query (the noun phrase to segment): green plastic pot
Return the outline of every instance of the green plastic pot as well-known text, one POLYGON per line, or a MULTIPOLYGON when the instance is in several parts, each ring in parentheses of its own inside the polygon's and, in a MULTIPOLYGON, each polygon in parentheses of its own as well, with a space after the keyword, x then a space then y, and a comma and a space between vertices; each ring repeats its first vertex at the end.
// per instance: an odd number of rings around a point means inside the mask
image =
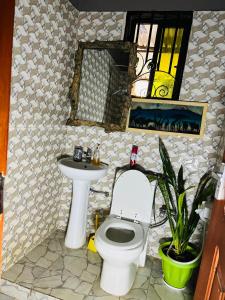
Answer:
POLYGON ((173 259, 164 254, 163 250, 166 246, 170 245, 170 242, 166 242, 160 245, 158 253, 162 259, 162 267, 164 278, 164 280, 168 285, 178 289, 181 289, 185 287, 188 283, 192 275, 193 271, 199 264, 201 255, 197 255, 196 251, 189 245, 187 249, 193 253, 196 253, 196 257, 193 261, 187 262, 180 262, 173 259))

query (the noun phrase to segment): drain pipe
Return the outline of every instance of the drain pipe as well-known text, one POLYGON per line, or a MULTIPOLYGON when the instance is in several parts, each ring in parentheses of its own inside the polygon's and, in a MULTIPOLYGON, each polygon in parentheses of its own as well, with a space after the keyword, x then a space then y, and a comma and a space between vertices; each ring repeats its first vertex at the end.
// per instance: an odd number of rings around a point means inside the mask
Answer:
POLYGON ((105 191, 102 191, 96 190, 92 188, 90 188, 90 192, 93 193, 104 194, 106 198, 107 197, 109 196, 109 192, 105 191))

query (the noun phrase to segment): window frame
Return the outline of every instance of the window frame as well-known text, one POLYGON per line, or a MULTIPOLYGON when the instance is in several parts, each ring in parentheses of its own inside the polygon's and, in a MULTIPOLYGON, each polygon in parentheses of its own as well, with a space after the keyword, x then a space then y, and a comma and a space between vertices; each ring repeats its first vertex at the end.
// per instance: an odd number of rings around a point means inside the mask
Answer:
MULTIPOLYGON (((182 83, 183 74, 186 60, 188 50, 188 46, 191 29, 193 18, 193 11, 166 11, 136 12, 130 11, 132 12, 127 12, 126 23, 124 35, 124 41, 128 41, 133 42, 135 33, 136 24, 145 24, 158 24, 159 28, 159 31, 164 27, 184 28, 178 62, 179 68, 178 66, 177 70, 174 83, 173 93, 171 98, 150 97, 154 99, 175 100, 179 100, 180 91, 182 83)), ((157 31, 156 43, 156 47, 153 54, 153 64, 157 62, 158 52, 159 54, 160 36, 160 32, 157 31)), ((150 73, 150 77, 153 78, 150 82, 149 87, 153 84, 155 70, 151 69, 150 73)), ((149 89, 148 87, 148 93, 149 89)))

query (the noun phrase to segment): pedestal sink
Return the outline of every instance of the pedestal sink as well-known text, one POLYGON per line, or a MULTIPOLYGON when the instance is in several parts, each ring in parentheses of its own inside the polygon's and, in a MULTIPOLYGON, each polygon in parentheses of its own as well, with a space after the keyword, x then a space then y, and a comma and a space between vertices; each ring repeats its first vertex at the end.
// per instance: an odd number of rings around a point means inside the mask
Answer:
POLYGON ((59 160, 58 164, 59 168, 64 175, 73 180, 73 192, 71 208, 66 236, 65 241, 65 247, 77 249, 83 246, 86 240, 86 225, 87 219, 88 199, 90 187, 90 183, 93 181, 96 181, 106 175, 108 167, 105 163, 101 163, 97 166, 90 163, 82 162, 75 162, 72 157, 68 157, 59 160))

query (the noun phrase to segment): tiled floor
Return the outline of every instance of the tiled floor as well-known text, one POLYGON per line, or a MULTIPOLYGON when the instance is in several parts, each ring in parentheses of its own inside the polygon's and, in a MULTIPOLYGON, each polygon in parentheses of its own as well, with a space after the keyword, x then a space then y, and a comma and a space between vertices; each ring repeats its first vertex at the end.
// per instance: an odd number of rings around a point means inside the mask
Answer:
POLYGON ((1 293, 0 294, 0 300, 12 300, 13 298, 5 294, 1 293))
POLYGON ((189 300, 193 298, 189 290, 181 291, 176 291, 169 288, 163 283, 161 271, 161 264, 160 260, 148 257, 144 268, 139 268, 137 274, 133 287, 127 295, 123 297, 115 297, 106 293, 100 289, 99 282, 101 267, 101 259, 98 254, 89 251, 85 248, 77 250, 72 250, 64 247, 64 232, 58 231, 38 246, 9 270, 2 275, 3 280, 0 286, 0 291, 14 297, 0 296, 0 300, 21 299, 21 300, 32 299, 53 299, 55 298, 69 300, 92 300, 96 299, 103 300, 126 299, 149 300, 189 300), (20 294, 17 295, 16 288, 20 284, 20 294), (12 289, 9 282, 14 282, 13 293, 12 289), (27 298, 21 294, 27 292, 27 298))

